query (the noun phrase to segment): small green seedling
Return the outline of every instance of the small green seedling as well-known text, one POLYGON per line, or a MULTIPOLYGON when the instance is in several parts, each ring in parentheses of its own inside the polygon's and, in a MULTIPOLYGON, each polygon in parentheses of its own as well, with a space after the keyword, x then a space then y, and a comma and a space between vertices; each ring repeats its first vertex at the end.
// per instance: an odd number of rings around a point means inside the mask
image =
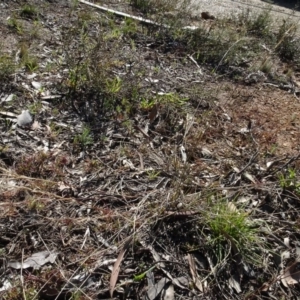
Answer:
POLYGON ((88 127, 85 127, 82 132, 81 134, 75 136, 74 140, 74 144, 78 144, 82 146, 83 147, 85 147, 89 145, 93 144, 93 140, 92 136, 88 127))
POLYGON ((143 280, 146 276, 148 272, 152 271, 156 266, 155 264, 154 266, 153 266, 146 271, 138 275, 134 275, 134 279, 132 279, 136 282, 139 282, 143 280))
POLYGON ((122 86, 122 80, 118 77, 116 77, 112 79, 107 79, 106 82, 106 86, 107 92, 113 94, 117 94, 120 90, 122 86))
POLYGON ((284 175, 285 174, 280 174, 279 177, 280 185, 283 189, 288 190, 296 192, 295 193, 300 195, 300 182, 298 181, 297 180, 297 175, 295 169, 288 168, 288 174, 284 175))
POLYGON ((150 170, 148 170, 147 173, 149 180, 154 180, 160 175, 160 171, 150 170))

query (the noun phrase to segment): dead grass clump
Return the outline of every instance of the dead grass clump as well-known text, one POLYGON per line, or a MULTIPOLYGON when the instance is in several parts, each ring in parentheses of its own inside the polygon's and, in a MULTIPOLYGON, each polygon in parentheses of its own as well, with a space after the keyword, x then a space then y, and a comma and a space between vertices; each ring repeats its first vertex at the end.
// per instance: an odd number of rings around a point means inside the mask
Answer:
POLYGON ((248 9, 249 10, 244 11, 239 15, 238 16, 236 21, 235 22, 240 25, 240 30, 245 30, 245 34, 249 34, 255 36, 259 38, 263 38, 267 40, 272 40, 272 37, 274 37, 274 33, 272 31, 272 26, 274 21, 271 15, 271 11, 267 9, 258 14, 250 13, 252 12, 248 9))
MULTIPOLYGON (((274 21, 269 10, 265 10, 257 15, 252 14, 248 11, 244 12, 236 18, 215 20, 208 24, 200 24, 197 30, 183 30, 178 26, 171 27, 168 33, 175 45, 176 43, 181 45, 181 51, 192 51, 196 60, 200 63, 210 64, 216 70, 228 72, 228 67, 236 66, 244 68, 246 72, 251 70, 251 66, 258 63, 258 58, 266 57, 270 65, 276 59, 262 48, 261 45, 263 43, 281 59, 285 61, 298 61, 298 56, 299 42, 296 36, 297 26, 294 22, 284 20, 277 33, 274 25, 274 21)), ((265 64, 260 69, 266 71, 266 75, 270 75, 270 67, 265 64)))
POLYGON ((134 8, 140 11, 147 16, 151 16, 156 19, 164 16, 164 20, 165 22, 168 16, 173 15, 173 20, 179 20, 184 14, 186 19, 191 11, 191 0, 177 1, 179 0, 152 0, 148 1, 142 0, 130 0, 130 4, 134 8))
POLYGON ((8 27, 14 32, 16 32, 19 36, 23 35, 24 31, 24 26, 22 22, 17 16, 13 14, 8 20, 7 23, 8 23, 8 27))
POLYGON ((106 44, 109 44, 109 48, 115 49, 119 46, 117 41, 111 42, 107 41, 103 33, 99 32, 98 36, 93 38, 81 32, 81 27, 77 27, 77 30, 73 29, 66 34, 64 49, 67 56, 67 62, 69 69, 68 80, 65 82, 68 93, 67 100, 71 102, 73 108, 79 113, 86 116, 86 119, 91 120, 98 115, 105 115, 105 112, 112 112, 118 105, 122 106, 122 93, 124 89, 123 79, 118 76, 113 75, 113 70, 119 64, 124 65, 116 60, 114 56, 115 50, 111 51, 107 49, 106 44), (78 34, 80 38, 78 40, 78 34))
POLYGON ((246 35, 241 31, 236 30, 235 25, 228 21, 224 24, 220 21, 213 21, 216 23, 208 27, 199 25, 199 28, 191 31, 185 30, 178 30, 173 32, 173 38, 174 42, 181 46, 182 51, 193 52, 196 60, 200 63, 210 65, 217 70, 226 69, 230 66, 237 66, 241 64, 246 60, 250 60, 257 56, 258 44, 253 38, 246 35))
POLYGON ((26 196, 26 190, 22 188, 15 187, 10 189, 6 187, 7 188, 3 191, 1 191, 1 200, 2 198, 4 202, 17 202, 25 200, 26 196))
POLYGON ((5 81, 9 80, 11 76, 16 70, 16 65, 12 57, 6 54, 0 52, 0 79, 4 81, 5 81))
POLYGON ((26 176, 30 177, 47 179, 51 178, 52 179, 56 179, 60 178, 64 176, 63 167, 69 164, 69 160, 67 156, 59 156, 55 157, 48 153, 40 152, 30 156, 25 155, 18 160, 15 164, 15 170, 17 174, 26 176))
POLYGON ((26 4, 22 6, 19 14, 20 14, 21 17, 31 19, 37 19, 38 17, 38 10, 36 6, 30 4, 26 4))
POLYGON ((31 50, 29 48, 28 44, 24 42, 23 42, 21 43, 20 44, 20 49, 19 54, 20 62, 20 66, 25 67, 26 71, 31 72, 33 72, 37 70, 39 66, 38 63, 37 58, 30 54, 31 50))
POLYGON ((279 57, 284 61, 299 61, 299 57, 300 41, 298 36, 297 35, 298 29, 298 25, 288 20, 287 21, 285 20, 280 27, 277 34, 277 43, 275 49, 279 57))

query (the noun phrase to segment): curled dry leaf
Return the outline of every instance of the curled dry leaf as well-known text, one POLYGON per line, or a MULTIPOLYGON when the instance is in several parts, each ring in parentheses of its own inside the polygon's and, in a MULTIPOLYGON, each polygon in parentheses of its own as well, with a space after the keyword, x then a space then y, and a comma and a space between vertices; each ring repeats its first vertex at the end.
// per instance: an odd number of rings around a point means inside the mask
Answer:
POLYGON ((232 275, 231 276, 228 281, 229 286, 234 289, 237 293, 241 293, 242 292, 238 276, 236 273, 232 275))
POLYGON ((15 269, 19 269, 23 268, 24 269, 32 267, 34 269, 40 269, 40 267, 49 262, 54 263, 58 254, 57 252, 41 251, 43 252, 39 252, 32 254, 33 255, 22 262, 24 263, 16 262, 8 262, 8 266, 13 268, 15 269))
POLYGON ((45 125, 46 129, 47 129, 47 133, 50 134, 52 133, 51 127, 47 125, 45 125))
POLYGON ((300 283, 300 265, 297 261, 286 268, 282 275, 281 274, 280 279, 283 285, 286 287, 300 283))
POLYGON ((289 247, 290 249, 290 241, 289 237, 285 237, 284 239, 284 243, 288 249, 289 247))
POLYGON ((34 121, 31 127, 32 130, 37 130, 41 128, 40 123, 38 121, 34 121))
POLYGON ((42 84, 41 83, 36 81, 32 81, 32 83, 31 83, 33 87, 37 90, 40 90, 42 88, 42 84))
POLYGON ((180 148, 182 159, 183 163, 186 163, 187 159, 187 157, 185 149, 183 145, 181 145, 180 148))
POLYGON ((70 190, 73 188, 71 186, 61 181, 59 182, 58 183, 58 190, 62 192, 63 191, 71 189, 70 190))
POLYGON ((244 177, 251 181, 253 184, 256 184, 257 182, 254 176, 247 172, 246 172, 242 174, 244 175, 244 177))
POLYGON ((238 209, 237 208, 233 202, 228 202, 227 205, 229 210, 232 212, 238 213, 238 209))

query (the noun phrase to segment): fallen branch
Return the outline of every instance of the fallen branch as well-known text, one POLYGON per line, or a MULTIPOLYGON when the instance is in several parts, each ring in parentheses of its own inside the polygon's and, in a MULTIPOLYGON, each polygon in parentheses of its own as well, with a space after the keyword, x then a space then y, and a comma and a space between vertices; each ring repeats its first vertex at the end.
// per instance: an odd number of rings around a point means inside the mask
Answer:
POLYGON ((135 16, 125 13, 117 11, 101 6, 94 4, 84 0, 79 0, 80 3, 86 4, 93 7, 97 8, 106 12, 109 12, 122 17, 127 18, 131 18, 131 19, 139 21, 143 23, 148 24, 159 26, 163 26, 164 27, 169 28, 170 26, 165 25, 152 21, 148 19, 143 19, 145 18, 135 16))
MULTIPOLYGON (((140 22, 144 24, 159 26, 165 28, 169 29, 170 27, 170 26, 165 24, 161 24, 157 22, 147 19, 141 17, 135 16, 125 13, 121 12, 111 9, 101 6, 94 4, 84 0, 79 0, 79 2, 93 7, 97 8, 106 12, 109 12, 121 17, 128 18, 139 21, 140 22)), ((182 28, 185 29, 195 30, 199 27, 193 26, 186 26, 182 28)))

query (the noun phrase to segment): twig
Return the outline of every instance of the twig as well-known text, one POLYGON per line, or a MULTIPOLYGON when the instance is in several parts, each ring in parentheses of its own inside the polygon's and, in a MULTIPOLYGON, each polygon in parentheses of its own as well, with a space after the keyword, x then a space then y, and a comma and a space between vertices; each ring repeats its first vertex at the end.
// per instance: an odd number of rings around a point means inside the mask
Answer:
POLYGON ((227 55, 232 48, 241 41, 249 39, 250 38, 245 37, 247 38, 242 38, 238 40, 233 44, 229 47, 229 48, 225 53, 215 69, 215 71, 217 71, 219 67, 220 66, 227 55))
POLYGON ((196 61, 194 59, 192 55, 188 55, 189 58, 195 63, 198 68, 200 68, 200 67, 196 61))
POLYGON ((275 175, 275 174, 281 170, 282 170, 290 164, 295 161, 299 159, 300 157, 300 152, 299 154, 291 158, 280 168, 270 173, 269 176, 275 175))
POLYGON ((23 298, 25 300, 27 299, 25 292, 24 282, 23 273, 24 256, 24 249, 22 249, 22 260, 21 264, 20 277, 21 282, 22 286, 23 298))
POLYGON ((192 61, 192 62, 196 63, 195 64, 199 69, 201 75, 203 75, 202 71, 200 67, 193 57, 192 55, 188 55, 188 59, 189 57, 192 61))
POLYGON ((236 174, 238 175, 242 174, 253 162, 256 158, 258 156, 259 152, 257 151, 250 159, 248 163, 244 166, 242 170, 241 170, 236 174))

